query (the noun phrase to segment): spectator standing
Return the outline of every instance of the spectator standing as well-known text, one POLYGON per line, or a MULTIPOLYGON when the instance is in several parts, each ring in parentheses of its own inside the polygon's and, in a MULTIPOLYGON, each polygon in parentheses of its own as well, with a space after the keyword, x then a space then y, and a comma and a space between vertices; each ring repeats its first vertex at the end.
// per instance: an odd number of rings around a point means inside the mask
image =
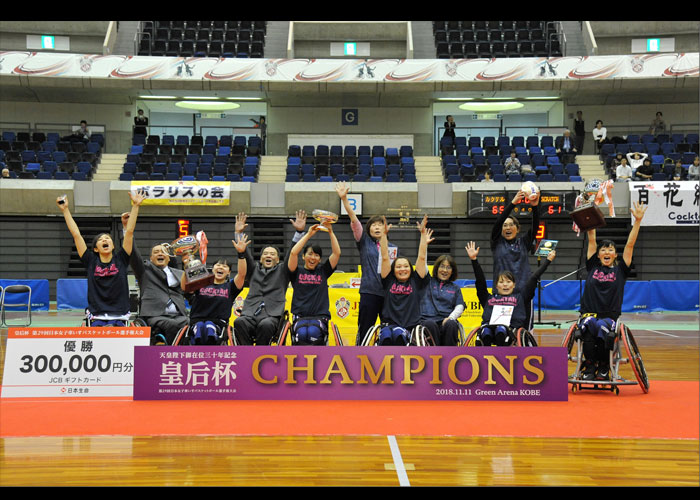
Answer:
POLYGON ((133 131, 134 135, 142 135, 147 136, 148 134, 147 128, 149 124, 149 119, 144 115, 144 111, 142 109, 138 109, 136 118, 134 116, 134 127, 133 131))
POLYGON ((585 123, 582 116, 582 111, 578 110, 576 114, 576 118, 574 120, 574 131, 576 143, 576 148, 579 152, 583 152, 584 143, 585 139, 585 123))
POLYGON ((660 111, 656 113, 655 119, 652 122, 650 126, 649 133, 657 136, 666 132, 666 124, 663 118, 663 115, 660 111))

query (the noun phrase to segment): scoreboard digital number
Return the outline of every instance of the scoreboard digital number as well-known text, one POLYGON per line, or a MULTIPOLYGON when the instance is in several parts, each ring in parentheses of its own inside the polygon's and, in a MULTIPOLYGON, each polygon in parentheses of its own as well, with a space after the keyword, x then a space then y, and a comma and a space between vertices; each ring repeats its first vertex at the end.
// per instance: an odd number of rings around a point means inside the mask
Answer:
MULTIPOLYGON (((578 195, 577 191, 550 192, 542 191, 539 204, 535 207, 530 204, 529 200, 525 200, 515 205, 512 214, 516 216, 530 216, 534 209, 538 209, 541 218, 568 216, 574 208, 575 200, 578 195)), ((493 217, 501 214, 516 195, 516 191, 481 192, 477 191, 470 191, 468 195, 468 217, 493 217)))

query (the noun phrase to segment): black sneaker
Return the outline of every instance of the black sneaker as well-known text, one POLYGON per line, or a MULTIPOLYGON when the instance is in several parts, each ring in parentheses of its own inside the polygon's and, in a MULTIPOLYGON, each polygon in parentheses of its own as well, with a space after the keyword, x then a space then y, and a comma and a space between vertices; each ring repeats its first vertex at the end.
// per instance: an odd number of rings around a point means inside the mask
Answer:
POLYGON ((596 379, 599 380, 609 380, 610 376, 609 366, 606 364, 604 365, 600 365, 597 370, 596 375, 596 379))
POLYGON ((584 364, 584 366, 581 377, 583 381, 584 380, 594 380, 596 376, 596 368, 594 363, 588 363, 588 362, 584 364))

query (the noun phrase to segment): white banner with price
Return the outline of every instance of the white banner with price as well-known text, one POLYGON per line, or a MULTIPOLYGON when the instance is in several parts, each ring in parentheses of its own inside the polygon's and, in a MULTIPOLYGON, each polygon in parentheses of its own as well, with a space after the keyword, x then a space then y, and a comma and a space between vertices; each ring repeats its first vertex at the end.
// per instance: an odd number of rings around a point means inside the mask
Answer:
POLYGON ((8 335, 1 398, 53 397, 133 397, 134 346, 148 346, 150 342, 150 327, 47 327, 33 328, 18 327, 9 329, 8 335))

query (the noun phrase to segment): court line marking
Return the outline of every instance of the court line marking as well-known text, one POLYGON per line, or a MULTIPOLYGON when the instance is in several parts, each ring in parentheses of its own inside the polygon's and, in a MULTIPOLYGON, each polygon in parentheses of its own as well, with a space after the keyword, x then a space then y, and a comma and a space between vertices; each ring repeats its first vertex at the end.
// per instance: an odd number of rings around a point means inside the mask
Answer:
POLYGON ((400 486, 410 486, 407 474, 403 461, 395 436, 389 434, 387 437, 391 451, 400 486))
POLYGON ((645 329, 645 330, 663 335, 672 337, 676 338, 680 338, 680 336, 674 335, 667 333, 655 330, 649 329, 645 329))

